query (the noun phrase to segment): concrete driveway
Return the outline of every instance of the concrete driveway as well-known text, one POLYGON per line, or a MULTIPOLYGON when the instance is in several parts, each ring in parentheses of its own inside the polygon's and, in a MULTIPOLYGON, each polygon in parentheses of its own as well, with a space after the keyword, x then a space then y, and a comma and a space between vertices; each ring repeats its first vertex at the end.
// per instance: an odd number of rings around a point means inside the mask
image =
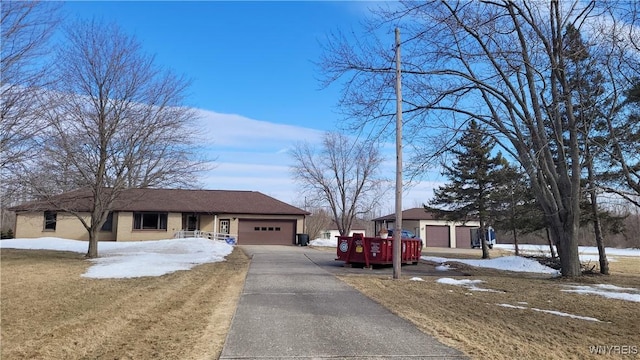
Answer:
POLYGON ((465 359, 462 353, 446 346, 420 331, 411 323, 396 316, 383 307, 337 279, 334 274, 342 270, 349 271, 336 261, 334 252, 303 247, 285 246, 240 246, 252 259, 245 285, 225 344, 220 359, 426 359, 465 359))

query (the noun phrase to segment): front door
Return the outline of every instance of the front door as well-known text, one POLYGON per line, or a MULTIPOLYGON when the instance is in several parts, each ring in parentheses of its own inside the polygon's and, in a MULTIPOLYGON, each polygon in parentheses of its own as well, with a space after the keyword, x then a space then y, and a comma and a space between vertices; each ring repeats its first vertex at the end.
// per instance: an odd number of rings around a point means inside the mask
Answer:
POLYGON ((187 231, 192 231, 199 230, 198 217, 197 215, 193 214, 187 216, 187 222, 186 220, 187 226, 186 224, 187 231))
POLYGON ((222 220, 220 220, 220 228, 219 232, 223 234, 229 234, 230 228, 230 220, 226 219, 222 220))

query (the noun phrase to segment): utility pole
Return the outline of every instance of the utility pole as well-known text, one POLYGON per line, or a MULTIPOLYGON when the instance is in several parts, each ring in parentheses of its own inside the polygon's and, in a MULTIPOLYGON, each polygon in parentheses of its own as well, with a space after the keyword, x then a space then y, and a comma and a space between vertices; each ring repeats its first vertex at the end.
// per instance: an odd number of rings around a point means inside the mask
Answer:
POLYGON ((402 248, 401 244, 402 232, 402 143, 402 103, 401 80, 400 36, 400 31, 398 27, 395 29, 396 69, 396 104, 397 108, 396 119, 396 163, 395 208, 395 228, 393 232, 393 246, 392 250, 393 274, 393 279, 399 279, 401 272, 401 254, 402 248))

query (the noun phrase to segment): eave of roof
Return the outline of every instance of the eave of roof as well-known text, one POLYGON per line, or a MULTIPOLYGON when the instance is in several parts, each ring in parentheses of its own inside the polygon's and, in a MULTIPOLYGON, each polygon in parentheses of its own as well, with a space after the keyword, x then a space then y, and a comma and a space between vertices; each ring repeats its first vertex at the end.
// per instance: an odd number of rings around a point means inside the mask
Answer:
MULTIPOLYGON (((128 189, 123 191, 114 203, 113 211, 151 211, 176 212, 210 213, 288 215, 308 215, 308 212, 256 191, 214 190, 164 189, 148 189, 128 189)), ((49 210, 54 211, 64 211, 70 209, 80 212, 89 211, 92 200, 86 193, 79 191, 59 195, 47 201, 35 201, 16 206, 9 209, 18 212, 41 211, 49 210)))
MULTIPOLYGON (((412 209, 402 210, 402 220, 438 220, 433 213, 428 212, 423 208, 410 208, 412 209)), ((395 213, 379 217, 372 220, 374 221, 395 220, 395 213)))

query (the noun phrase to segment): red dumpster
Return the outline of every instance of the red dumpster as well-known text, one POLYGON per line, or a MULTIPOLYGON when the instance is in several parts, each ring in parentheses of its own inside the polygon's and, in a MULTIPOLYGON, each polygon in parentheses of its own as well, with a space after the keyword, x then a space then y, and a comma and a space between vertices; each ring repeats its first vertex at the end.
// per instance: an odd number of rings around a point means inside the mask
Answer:
MULTIPOLYGON (((378 264, 393 264, 393 238, 384 239, 379 237, 365 237, 360 233, 354 233, 352 237, 344 236, 337 236, 337 260, 343 261, 347 264, 358 263, 367 266, 378 264)), ((418 262, 421 256, 422 242, 420 239, 402 239, 401 264, 414 264, 418 262)))

